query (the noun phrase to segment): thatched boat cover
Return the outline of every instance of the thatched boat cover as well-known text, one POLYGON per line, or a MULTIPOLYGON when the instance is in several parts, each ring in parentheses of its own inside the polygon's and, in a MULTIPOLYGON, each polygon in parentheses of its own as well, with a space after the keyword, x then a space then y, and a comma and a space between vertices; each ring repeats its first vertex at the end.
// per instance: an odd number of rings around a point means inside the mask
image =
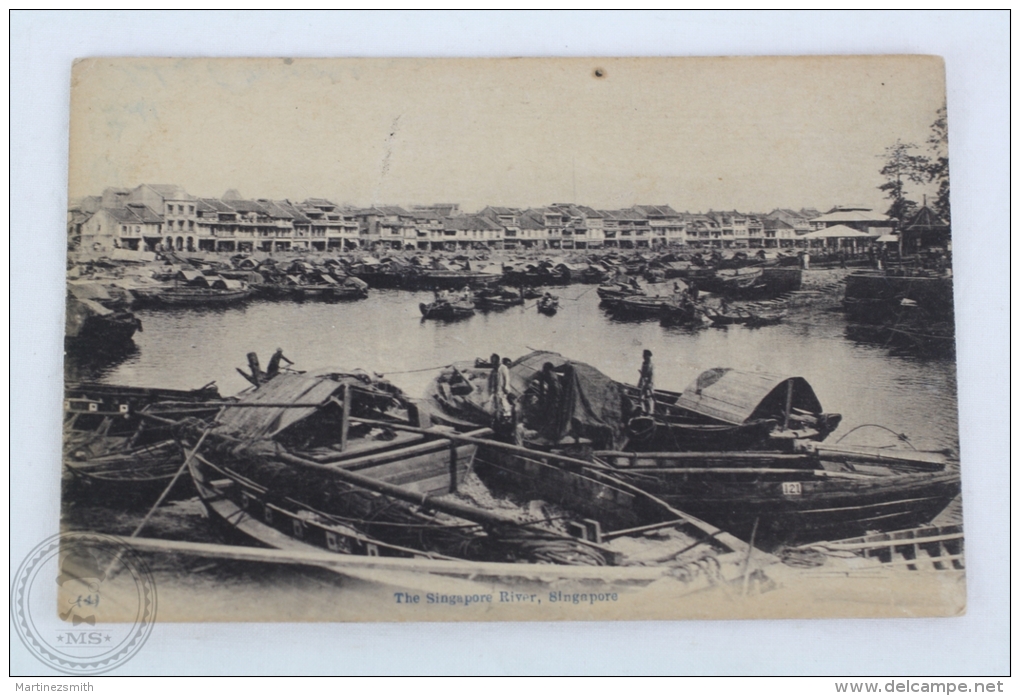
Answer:
POLYGON ((95 316, 106 317, 115 313, 92 299, 79 299, 73 296, 69 296, 66 303, 65 324, 65 335, 69 338, 77 338, 88 320, 95 316))
POLYGON ((810 384, 802 377, 782 377, 765 373, 746 372, 729 368, 715 368, 702 372, 683 392, 675 405, 722 422, 739 425, 751 420, 780 417, 784 411, 788 381, 793 383, 792 407, 814 414, 822 413, 822 407, 810 384))
POLYGON ((218 417, 216 432, 248 440, 272 438, 307 418, 329 403, 334 396, 340 402, 344 385, 400 396, 400 391, 388 382, 372 378, 364 371, 327 368, 313 372, 299 374, 281 373, 258 388, 243 395, 237 402, 244 404, 284 404, 279 406, 261 408, 243 407, 226 407, 218 417), (307 406, 294 407, 290 404, 311 404, 307 406))

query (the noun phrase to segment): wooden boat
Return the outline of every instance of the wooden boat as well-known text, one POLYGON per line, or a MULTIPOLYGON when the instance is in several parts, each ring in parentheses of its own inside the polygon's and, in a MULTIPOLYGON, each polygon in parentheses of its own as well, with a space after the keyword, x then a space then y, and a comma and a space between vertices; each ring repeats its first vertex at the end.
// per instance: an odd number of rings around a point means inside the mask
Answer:
POLYGON ((666 303, 662 310, 660 318, 663 324, 680 325, 694 325, 703 323, 702 312, 703 308, 701 304, 693 301, 688 298, 686 301, 682 299, 678 300, 672 300, 666 303))
POLYGON ((603 283, 608 279, 609 275, 608 271, 600 266, 590 265, 581 272, 580 279, 582 283, 590 284, 603 283))
POLYGON ((624 282, 615 282, 598 286, 596 291, 601 300, 607 303, 616 301, 626 297, 642 296, 646 295, 645 291, 631 284, 624 282))
MULTIPOLYGON (((596 447, 616 448, 626 441, 626 398, 621 386, 591 366, 549 351, 534 351, 510 363, 510 393, 517 395, 515 414, 522 431, 519 439, 537 448, 555 447, 579 438, 596 447)), ((439 372, 426 389, 424 397, 434 420, 458 427, 490 425, 497 421, 491 367, 477 361, 455 363, 439 372)), ((501 436, 515 434, 499 432, 501 436)))
POLYGON ((636 452, 692 452, 744 451, 764 448, 769 442, 771 434, 777 424, 773 419, 756 419, 740 424, 708 424, 674 413, 656 413, 654 418, 642 415, 630 419, 627 424, 627 431, 630 436, 628 448, 636 452))
POLYGON ((423 319, 439 319, 452 320, 469 317, 474 314, 475 310, 474 302, 470 300, 461 299, 459 300, 438 300, 432 303, 420 303, 419 306, 423 319))
MULTIPOLYGON (((129 506, 140 503, 152 503, 166 487, 182 463, 181 452, 175 439, 171 421, 152 415, 170 409, 185 409, 188 415, 197 418, 211 418, 220 407, 206 405, 209 400, 220 401, 220 395, 213 384, 194 390, 183 390, 131 387, 90 383, 72 384, 65 387, 64 450, 64 467, 76 485, 68 492, 73 495, 83 494, 91 500, 99 498, 108 503, 129 506)), ((190 486, 179 484, 170 494, 177 495, 190 491, 190 486)))
MULTIPOLYGON (((803 377, 781 377, 765 373, 748 372, 726 368, 714 368, 703 372, 680 393, 663 390, 655 390, 656 418, 666 421, 737 426, 767 420, 776 424, 769 436, 767 444, 768 448, 792 449, 795 442, 806 440, 824 440, 841 422, 841 415, 823 412, 822 407, 810 384, 803 377)), ((636 387, 625 385, 625 389, 632 396, 636 395, 636 387)))
MULTIPOLYGON (((251 294, 251 290, 246 287, 221 288, 185 287, 167 288, 159 292, 156 299, 162 304, 172 306, 223 305, 244 302, 251 294)), ((241 281, 229 281, 234 284, 241 281)))
POLYGON ((306 300, 352 300, 363 299, 368 296, 368 284, 357 278, 348 278, 342 283, 327 274, 318 274, 316 283, 299 283, 290 288, 297 299, 306 300))
POLYGON ((760 265, 740 268, 716 271, 713 277, 699 281, 699 288, 735 299, 763 299, 774 298, 785 293, 799 290, 802 282, 802 270, 798 268, 760 265))
POLYGON ((141 320, 130 311, 111 309, 94 300, 78 298, 68 294, 65 318, 65 343, 69 349, 112 349, 130 342, 135 333, 143 328, 141 320))
MULTIPOLYGON (((100 501, 121 506, 152 504, 170 484, 183 463, 183 454, 176 440, 171 439, 142 446, 122 446, 100 455, 81 459, 70 457, 64 459, 65 467, 72 475, 77 485, 69 495, 87 497, 90 502, 100 501)), ((193 494, 187 477, 179 477, 168 497, 172 499, 193 494)))
POLYGON ((881 473, 865 474, 816 468, 736 467, 665 467, 639 466, 614 468, 614 474, 670 504, 731 532, 742 539, 767 546, 808 542, 920 525, 931 521, 960 492, 960 479, 956 472, 898 473, 888 470, 881 473))
POLYGON ((785 312, 764 312, 752 311, 741 308, 735 308, 724 312, 711 308, 705 308, 705 314, 712 323, 717 326, 740 325, 755 327, 778 324, 785 318, 785 312))
MULTIPOLYGON (((133 435, 144 422, 140 414, 144 409, 167 403, 185 404, 191 406, 203 402, 220 400, 220 394, 214 382, 193 390, 140 387, 85 382, 65 384, 64 427, 66 433, 77 432, 91 434, 102 428, 105 435, 133 435)), ((157 430, 149 425, 135 441, 137 445, 161 439, 157 430)), ((213 415, 218 408, 213 407, 191 414, 201 417, 213 415)))
POLYGON ((489 287, 499 284, 503 279, 503 274, 490 273, 479 271, 428 269, 420 269, 413 277, 414 287, 424 289, 439 289, 456 290, 465 287, 489 287))
MULTIPOLYGON (((509 514, 506 500, 498 506, 479 503, 494 498, 469 472, 480 446, 501 447, 476 439, 492 432, 483 427, 462 434, 428 423, 428 416, 390 385, 357 372, 322 370, 299 375, 281 375, 224 409, 212 428, 187 434, 198 451, 188 465, 197 490, 212 519, 261 544, 283 549, 315 549, 337 553, 456 561, 548 563, 567 565, 620 565, 626 555, 613 547, 611 535, 643 534, 650 529, 613 529, 609 515, 604 534, 601 522, 580 520, 575 537, 538 514, 522 520, 526 507, 509 514)), ((648 517, 662 533, 677 530, 659 551, 667 550, 685 562, 706 553, 727 553, 747 548, 717 529, 660 505, 648 517)), ((627 495, 650 502, 649 496, 635 490, 627 495)))
POLYGON ((497 288, 490 290, 483 290, 475 294, 475 303, 478 308, 484 310, 494 310, 505 309, 510 307, 523 305, 525 300, 521 293, 503 288, 497 288))
POLYGON ((559 300, 557 296, 548 295, 543 297, 538 300, 537 307, 538 312, 549 316, 553 316, 558 312, 559 306, 559 300))
POLYGON ((611 309, 615 313, 632 317, 660 317, 664 314, 669 303, 669 298, 662 296, 633 295, 621 297, 611 301, 611 309))

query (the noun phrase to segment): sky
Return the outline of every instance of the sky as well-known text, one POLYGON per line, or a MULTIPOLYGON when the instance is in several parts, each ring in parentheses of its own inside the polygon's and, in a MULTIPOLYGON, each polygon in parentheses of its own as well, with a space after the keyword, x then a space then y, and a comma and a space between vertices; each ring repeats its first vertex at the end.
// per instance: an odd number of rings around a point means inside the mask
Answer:
POLYGON ((87 59, 74 65, 71 90, 70 197, 99 193, 107 186, 133 187, 141 183, 175 183, 196 195, 218 197, 231 187, 251 198, 327 198, 348 205, 458 203, 468 212, 490 205, 525 207, 570 202, 610 209, 640 204, 669 204, 680 210, 734 209, 762 213, 780 207, 827 209, 838 204, 863 204, 883 210, 888 207, 879 190, 882 151, 898 139, 923 145, 945 93, 943 60, 928 56, 626 59, 87 59))

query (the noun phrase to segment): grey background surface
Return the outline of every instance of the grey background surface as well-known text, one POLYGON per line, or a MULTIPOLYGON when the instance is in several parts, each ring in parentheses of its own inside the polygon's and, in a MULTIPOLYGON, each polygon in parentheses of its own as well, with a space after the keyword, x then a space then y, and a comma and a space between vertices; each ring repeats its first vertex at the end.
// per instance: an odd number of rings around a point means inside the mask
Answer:
MULTIPOLYGON (((1009 15, 1005 13, 713 13, 224 13, 20 12, 11 15, 10 327, 11 333, 11 573, 39 541, 57 531, 63 293, 69 81, 72 60, 88 56, 614 56, 899 53, 932 53, 946 58, 952 171, 960 409, 967 545, 969 609, 964 618, 884 621, 772 621, 516 624, 158 625, 142 653, 115 674, 463 673, 884 674, 1003 674, 1009 670, 1009 488, 1008 424, 1009 226, 1009 15)), ((49 674, 15 639, 11 646, 11 674, 49 674)))

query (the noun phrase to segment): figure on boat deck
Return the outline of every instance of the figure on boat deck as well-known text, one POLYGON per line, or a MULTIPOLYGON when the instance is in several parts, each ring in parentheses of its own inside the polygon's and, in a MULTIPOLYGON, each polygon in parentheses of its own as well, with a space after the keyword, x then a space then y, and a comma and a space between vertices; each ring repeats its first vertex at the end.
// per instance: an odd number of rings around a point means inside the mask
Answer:
POLYGON ((645 415, 653 415, 655 406, 654 387, 654 368, 652 362, 652 352, 647 349, 643 351, 643 362, 640 371, 640 375, 638 383, 640 406, 645 415))
POLYGON ((266 378, 270 379, 278 374, 280 370, 280 365, 281 361, 285 362, 289 366, 294 364, 292 361, 284 356, 282 348, 277 348, 273 355, 272 355, 266 370, 266 378))
POLYGON ((498 423, 503 423, 511 419, 511 405, 508 399, 510 395, 510 365, 512 361, 508 358, 503 358, 502 361, 495 370, 496 374, 494 399, 495 403, 495 421, 498 423))

